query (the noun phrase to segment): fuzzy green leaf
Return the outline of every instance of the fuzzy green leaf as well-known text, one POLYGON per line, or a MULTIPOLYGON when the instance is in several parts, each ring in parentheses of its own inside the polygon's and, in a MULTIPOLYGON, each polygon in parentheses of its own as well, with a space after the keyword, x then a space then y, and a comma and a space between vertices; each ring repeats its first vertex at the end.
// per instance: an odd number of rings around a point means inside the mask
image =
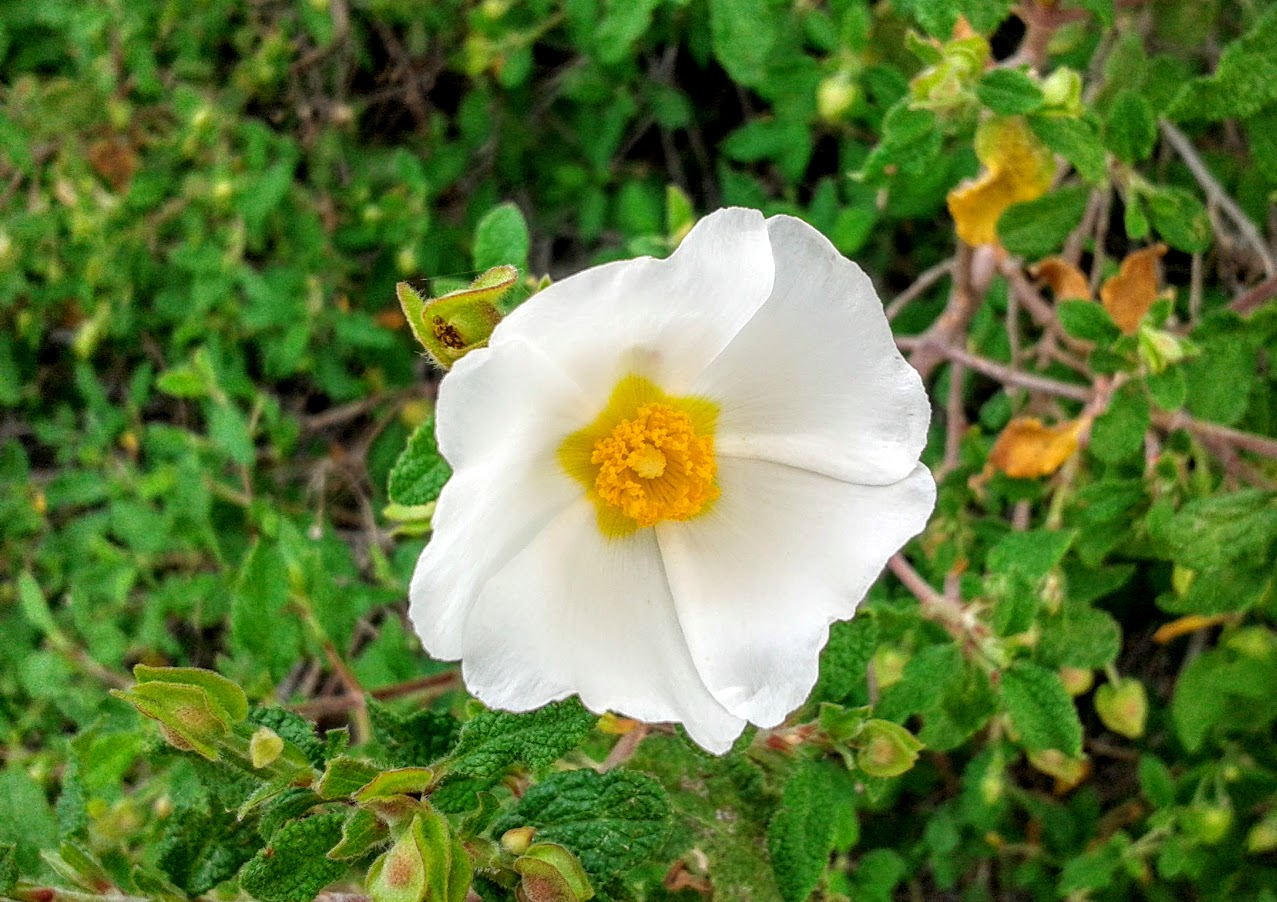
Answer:
POLYGON ((1169 187, 1157 187, 1144 193, 1143 197, 1154 229, 1170 246, 1187 253, 1200 253, 1206 251, 1212 243, 1213 234, 1209 217, 1204 207, 1194 195, 1182 189, 1169 187))
POLYGON ((388 480, 388 496, 393 503, 408 506, 424 505, 437 499, 444 485, 451 476, 451 468, 438 451, 435 436, 435 419, 432 415, 416 429, 393 467, 388 480))
POLYGON ((1194 569, 1215 569, 1249 561, 1271 560, 1269 548, 1277 538, 1277 493, 1254 489, 1245 490, 1193 500, 1180 509, 1165 527, 1164 537, 1176 561, 1194 569))
POLYGON ((1011 205, 1000 217, 997 224, 998 239, 1007 250, 1028 260, 1041 259, 1060 249, 1069 235, 1077 226, 1086 210, 1089 194, 1087 189, 1079 186, 1059 189, 1034 200, 1011 205))
POLYGON ((773 871, 784 902, 801 902, 809 897, 827 866, 834 836, 835 809, 839 802, 836 795, 836 786, 826 762, 802 762, 785 784, 780 806, 770 822, 767 837, 773 871))
POLYGON ((711 40, 714 55, 733 80, 747 87, 758 86, 767 76, 767 63, 777 37, 775 19, 772 6, 767 0, 709 0, 711 40))
POLYGON ((1070 757, 1076 757, 1081 753, 1082 728, 1072 701, 1055 673, 1031 662, 1017 662, 1002 672, 1002 689, 1004 702, 1012 723, 1028 751, 1058 750, 1070 757))
POLYGON ((1046 577, 1050 571, 1060 563, 1076 536, 1076 532, 1069 530, 1043 530, 1011 532, 1004 536, 990 551, 988 557, 988 569, 995 573, 1016 573, 1030 582, 1036 582, 1046 577))
POLYGON ((1068 160, 1083 178, 1092 183, 1099 183, 1105 178, 1107 169, 1106 153, 1098 132, 1088 119, 1039 114, 1028 116, 1029 127, 1053 152, 1068 160))
POLYGON ((1134 457, 1142 451, 1145 436, 1150 424, 1150 412, 1147 398, 1138 386, 1130 385, 1114 396, 1107 411, 1096 419, 1092 429, 1089 451, 1096 458, 1108 463, 1116 463, 1134 457))
POLYGON ((596 888, 628 873, 651 858, 663 847, 671 828, 671 813, 665 791, 652 778, 629 770, 615 770, 600 774, 590 769, 555 773, 530 788, 513 809, 494 824, 492 831, 495 836, 520 825, 536 827, 536 841, 562 844, 578 857, 596 888))
POLYGON ((456 743, 460 730, 459 722, 450 715, 427 710, 417 711, 405 716, 374 700, 370 700, 368 710, 375 737, 386 749, 388 763, 396 767, 417 767, 429 765, 447 753, 456 743))
POLYGON ((16 885, 18 877, 17 856, 16 845, 10 843, 0 844, 0 896, 6 896, 11 893, 16 885))
POLYGON ((342 840, 342 829, 347 815, 343 812, 334 812, 310 817, 287 824, 274 835, 270 846, 260 852, 244 866, 240 876, 240 885, 243 890, 262 902, 311 902, 320 891, 340 877, 347 869, 346 863, 329 859, 326 854, 342 840))
POLYGON ((1196 79, 1183 86, 1167 112, 1175 120, 1200 120, 1217 121, 1227 118, 1245 118, 1253 115, 1277 100, 1277 58, 1272 51, 1277 42, 1277 9, 1269 9, 1256 23, 1251 31, 1225 48, 1212 75, 1196 79))
POLYGON ((1157 138, 1157 125, 1152 111, 1147 101, 1139 93, 1128 89, 1118 94, 1110 108, 1105 124, 1105 143, 1117 158, 1129 164, 1135 164, 1147 158, 1152 150, 1157 138))
POLYGON ((870 614, 863 612, 851 620, 836 622, 831 625, 829 640, 822 653, 820 663, 820 676, 811 696, 813 701, 841 702, 864 685, 869 661, 877 648, 879 629, 876 621, 870 614))
POLYGON ((574 698, 546 706, 536 711, 520 714, 497 711, 483 711, 463 726, 456 747, 444 765, 449 772, 480 777, 492 776, 516 764, 523 764, 533 769, 548 766, 574 747, 589 734, 597 719, 574 698))
POLYGON ((511 265, 521 270, 526 270, 530 241, 528 226, 521 211, 512 203, 507 202, 494 207, 480 219, 475 230, 473 257, 476 269, 485 270, 504 265, 511 265))
POLYGON ((1041 107, 1045 101, 1043 94, 1035 80, 1023 71, 1015 69, 995 68, 986 72, 977 85, 977 97, 986 108, 1000 115, 1013 115, 1033 112, 1041 107))

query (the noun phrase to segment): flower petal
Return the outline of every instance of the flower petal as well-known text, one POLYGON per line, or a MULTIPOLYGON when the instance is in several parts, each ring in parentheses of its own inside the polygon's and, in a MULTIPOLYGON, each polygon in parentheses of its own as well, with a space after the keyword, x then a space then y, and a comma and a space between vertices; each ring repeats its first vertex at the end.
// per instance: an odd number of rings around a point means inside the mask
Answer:
POLYGON ((499 349, 475 350, 460 361, 441 385, 436 414, 439 448, 455 471, 439 497, 433 519, 433 535, 416 565, 410 588, 410 616, 426 650, 434 657, 448 660, 461 658, 463 625, 470 605, 485 581, 538 534, 550 519, 581 496, 580 486, 564 472, 557 459, 557 445, 561 437, 577 427, 583 410, 580 390, 537 350, 522 342, 509 342, 499 349))
POLYGON ((770 460, 850 481, 876 485, 896 482, 913 471, 926 440, 931 410, 919 376, 897 350, 879 300, 868 277, 814 228, 792 217, 780 216, 767 220, 777 271, 771 297, 697 381, 692 393, 709 397, 721 406, 716 438, 718 455, 770 460))
POLYGON ((672 394, 683 394, 694 379, 745 324, 770 294, 774 269, 765 223, 758 211, 732 208, 712 213, 697 224, 668 259, 658 260, 649 257, 597 266, 552 284, 510 315, 495 330, 489 344, 494 349, 511 340, 525 340, 544 349, 588 393, 597 413, 620 378, 631 371, 645 376, 672 394))
POLYGON ((765 727, 776 725, 805 700, 817 677, 819 655, 832 621, 850 617, 890 556, 923 528, 935 503, 935 485, 930 473, 920 464, 902 481, 884 486, 856 485, 776 463, 728 458, 720 460, 719 479, 723 494, 710 512, 691 521, 658 523, 656 530, 680 623, 700 674, 716 698, 732 713, 765 727))
POLYGON ((574 693, 593 711, 611 710, 647 722, 680 721, 698 744, 715 753, 724 753, 744 728, 744 721, 730 713, 711 696, 697 672, 681 632, 653 532, 646 529, 624 539, 608 540, 599 533, 593 507, 584 500, 559 513, 534 540, 486 583, 466 622, 463 676, 471 692, 490 706, 517 711, 528 710, 574 693))

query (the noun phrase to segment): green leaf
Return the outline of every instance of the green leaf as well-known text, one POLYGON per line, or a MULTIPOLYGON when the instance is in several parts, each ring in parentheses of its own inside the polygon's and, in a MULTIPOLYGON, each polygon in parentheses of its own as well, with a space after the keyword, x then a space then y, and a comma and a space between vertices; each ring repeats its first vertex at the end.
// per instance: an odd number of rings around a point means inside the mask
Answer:
POLYGON ((1058 189, 1034 200, 1010 205, 997 221, 998 239, 1009 252, 1029 260, 1041 259, 1058 250, 1083 218, 1088 202, 1089 190, 1079 186, 1058 189))
POLYGON ((273 837, 270 846, 260 852, 245 865, 240 875, 240 885, 243 890, 262 902, 311 902, 320 891, 343 875, 348 867, 346 862, 329 860, 326 853, 341 842, 343 825, 347 816, 344 811, 313 816, 286 824, 273 837))
POLYGON ((1115 661, 1121 648, 1121 630, 1116 620, 1105 611, 1097 609, 1086 603, 1070 600, 1064 603, 1057 614, 1039 619, 1038 658, 1042 663, 1052 667, 1096 668, 1105 667, 1115 661))
POLYGON ((391 471, 388 481, 388 496, 393 503, 408 506, 424 505, 437 499, 444 485, 451 476, 451 468, 438 451, 435 435, 435 419, 433 414, 415 430, 391 471))
POLYGON ((368 852, 388 840, 389 832, 386 823, 365 808, 353 808, 342 827, 342 840, 327 853, 327 857, 333 860, 351 860, 361 858, 368 852))
POLYGON ((665 843, 671 829, 671 812, 665 791, 650 777, 624 768, 601 773, 588 769, 555 773, 530 787, 513 809, 494 824, 491 832, 497 836, 514 827, 529 826, 536 828, 536 841, 561 844, 576 855, 597 888, 651 860, 665 843))
POLYGON ((217 705, 230 722, 239 722, 246 718, 249 710, 247 699, 242 689, 232 681, 213 671, 200 668, 168 667, 153 667, 139 663, 134 667, 133 674, 138 683, 161 682, 192 685, 203 689, 210 701, 217 705))
POLYGON ((1102 305, 1088 300, 1071 299, 1058 302, 1056 306, 1057 314, 1061 325, 1072 337, 1105 345, 1120 337, 1120 330, 1102 305))
POLYGON ((1224 48, 1215 71, 1212 75, 1196 79, 1183 86, 1167 112, 1172 119, 1217 121, 1227 118, 1244 118, 1254 115, 1277 100, 1277 59, 1271 51, 1277 44, 1277 9, 1269 9, 1247 34, 1224 48))
POLYGON ((12 892, 16 885, 19 875, 17 863, 17 848, 15 844, 9 843, 0 844, 0 896, 7 896, 12 892))
POLYGON ((1150 373, 1146 376, 1145 383, 1152 401, 1161 409, 1168 412, 1178 411, 1185 404, 1187 397, 1187 383, 1183 370, 1177 366, 1169 366, 1160 373, 1150 373))
POLYGON ((340 756, 330 761, 317 787, 320 797, 327 800, 349 798, 369 783, 381 773, 380 768, 370 762, 348 756, 340 756))
POLYGON ((1269 560, 1270 547, 1277 539, 1277 493, 1254 489, 1244 489, 1191 501, 1178 511, 1166 526, 1163 536, 1175 560, 1183 565, 1200 570, 1223 568, 1238 563, 1269 560))
POLYGON ((1046 101, 1036 81, 1023 70, 1002 68, 994 68, 984 74, 976 88, 977 97, 984 106, 999 115, 1013 115, 1029 113, 1039 109, 1046 101))
POLYGON ((615 65, 632 57, 634 44, 647 32, 651 24, 653 13, 662 0, 607 0, 598 29, 595 34, 594 51, 599 61, 606 65, 615 65))
POLYGON ((1098 132, 1088 119, 1036 114, 1028 117, 1030 128, 1052 151, 1068 160, 1083 178, 1089 182, 1098 184, 1106 178, 1107 170, 1106 154, 1098 132))
POLYGON ((1129 164, 1141 162, 1149 156, 1157 139, 1157 127, 1154 115, 1147 101, 1135 91, 1128 89, 1119 93, 1111 105, 1105 125, 1105 143, 1115 156, 1129 164))
POLYGON ((444 764, 448 772, 479 777, 492 776, 516 764, 523 764, 534 769, 548 766, 577 745, 589 734, 598 719, 574 698, 551 704, 535 711, 521 714, 497 711, 483 711, 463 725, 456 747, 444 764))
POLYGON ((1187 408, 1194 416, 1225 425, 1236 425, 1246 413, 1257 386, 1257 349, 1254 339, 1254 331, 1239 320, 1223 318, 1205 322, 1193 336, 1201 351, 1200 355, 1184 362, 1183 367, 1187 385, 1187 408))
POLYGON ((1142 195, 1154 228, 1167 244, 1186 253, 1203 253, 1211 246, 1213 235, 1209 217, 1204 207, 1193 194, 1185 190, 1172 187, 1153 187, 1142 195))
POLYGON ((1076 536, 1076 530, 1041 530, 1009 532, 989 551, 987 566, 990 571, 996 573, 1016 573, 1032 583, 1038 582, 1060 563, 1076 536))
POLYGON ((506 202, 493 208, 481 218, 476 227, 473 248, 473 258, 476 269, 485 270, 504 265, 511 265, 526 272, 530 242, 528 226, 520 209, 512 203, 506 202))
POLYGON ((416 711, 406 716, 399 715, 383 704, 370 699, 368 709, 375 737, 387 750, 387 757, 390 764, 397 767, 416 767, 431 764, 447 753, 455 744, 460 732, 460 723, 450 715, 426 710, 416 711))
POLYGON ((802 902, 809 897, 819 881, 829 861, 834 834, 836 807, 846 803, 837 797, 836 786, 827 761, 801 762, 785 784, 780 805, 770 822, 767 837, 772 866, 778 887, 785 902, 802 902))
POLYGON ((300 621, 290 608, 288 567, 278 547, 260 539, 253 544, 243 565, 231 597, 231 649, 242 660, 251 661, 269 669, 272 678, 282 679, 302 655, 302 634, 300 621))
POLYGON ((1176 793, 1175 780, 1169 768, 1158 758, 1151 754, 1145 754, 1140 757, 1138 764, 1138 778, 1142 794, 1156 808, 1160 809, 1169 807, 1175 803, 1176 793))
POLYGON ((165 826, 164 832, 155 847, 156 863, 172 883, 193 896, 199 896, 232 877, 263 845, 254 821, 238 821, 233 812, 224 811, 212 805, 201 807, 183 805, 175 808, 165 826))
POLYGON ((1026 749, 1033 752, 1055 749, 1074 759, 1081 753, 1082 729, 1075 707, 1056 674, 1036 664, 1020 661, 1002 672, 1002 693, 1008 714, 1026 749))
POLYGON ((20 874, 36 876, 40 867, 40 850, 54 847, 57 842, 57 822, 40 786, 19 768, 0 771, 0 843, 15 846, 14 858, 20 874))
POLYGON ((714 56, 734 81, 745 87, 757 87, 767 78, 767 64, 777 37, 776 19, 771 5, 765 0, 709 0, 711 39, 714 56))
POLYGON ((868 664, 877 647, 879 632, 876 620, 863 610, 853 620, 836 622, 831 625, 829 640, 822 653, 820 661, 820 677, 811 695, 811 701, 840 702, 865 686, 868 664))
POLYGON ((1112 399, 1107 410, 1094 421, 1088 449, 1095 458, 1108 463, 1117 463, 1143 453, 1144 437, 1150 426, 1150 414, 1148 400, 1138 385, 1131 384, 1119 391, 1112 399))

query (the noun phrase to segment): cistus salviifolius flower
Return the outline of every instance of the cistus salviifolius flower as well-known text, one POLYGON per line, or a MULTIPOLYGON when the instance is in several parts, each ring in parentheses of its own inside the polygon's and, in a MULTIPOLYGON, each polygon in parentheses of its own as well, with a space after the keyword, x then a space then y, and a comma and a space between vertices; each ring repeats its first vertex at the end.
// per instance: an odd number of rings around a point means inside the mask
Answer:
POLYGON ((486 346, 465 355, 441 382, 436 417, 439 450, 455 470, 438 500, 431 537, 411 581, 411 617, 428 653, 460 662, 467 689, 491 707, 523 712, 576 693, 590 710, 610 711, 648 722, 677 721, 706 750, 723 753, 749 722, 774 727, 805 700, 818 676, 818 660, 832 621, 850 618, 891 555, 923 528, 935 504, 935 481, 920 461, 931 410, 920 379, 898 352, 870 278, 799 219, 732 207, 699 221, 668 260, 642 258, 596 266, 545 288, 499 323, 486 346))

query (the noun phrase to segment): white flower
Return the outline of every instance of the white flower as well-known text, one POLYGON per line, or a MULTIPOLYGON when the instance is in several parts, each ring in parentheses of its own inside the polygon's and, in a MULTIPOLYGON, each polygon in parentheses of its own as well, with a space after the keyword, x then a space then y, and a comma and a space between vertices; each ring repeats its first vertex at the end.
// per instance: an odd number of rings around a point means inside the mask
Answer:
POLYGON ((434 512, 434 532, 411 581, 411 617, 427 651, 438 659, 460 659, 468 690, 491 707, 522 711, 577 693, 587 707, 648 721, 680 721, 697 743, 714 752, 726 751, 748 722, 777 726, 810 693, 831 622, 850 617, 892 553, 922 529, 935 503, 935 482, 920 462, 930 408, 918 374, 900 357, 870 279, 814 229, 795 218, 727 208, 700 221, 668 260, 643 258, 598 266, 551 285, 499 324, 487 347, 465 356, 441 383, 437 412, 438 448, 454 469, 434 512))

